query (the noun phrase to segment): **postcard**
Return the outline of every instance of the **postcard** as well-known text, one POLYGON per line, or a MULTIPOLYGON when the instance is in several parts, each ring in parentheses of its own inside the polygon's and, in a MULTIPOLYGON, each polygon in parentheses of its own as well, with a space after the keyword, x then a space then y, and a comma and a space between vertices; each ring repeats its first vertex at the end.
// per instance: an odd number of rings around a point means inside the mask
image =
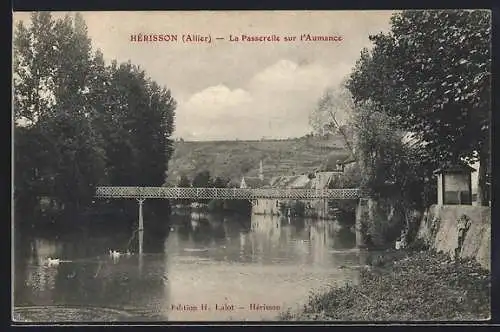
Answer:
POLYGON ((128 324, 210 322, 307 322, 346 323, 446 321, 484 321, 490 319, 491 223, 491 14, 489 10, 444 10, 242 11, 149 11, 13 12, 13 119, 12 318, 14 324, 77 324, 123 322, 128 324))

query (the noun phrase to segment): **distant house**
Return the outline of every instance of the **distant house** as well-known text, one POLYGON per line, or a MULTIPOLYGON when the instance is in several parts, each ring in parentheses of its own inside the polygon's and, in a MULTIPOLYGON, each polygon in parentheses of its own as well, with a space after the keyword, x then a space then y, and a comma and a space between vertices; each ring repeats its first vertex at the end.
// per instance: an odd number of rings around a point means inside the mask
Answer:
MULTIPOLYGON (((355 164, 355 159, 347 153, 341 154, 337 152, 327 157, 321 166, 309 173, 297 175, 276 176, 268 180, 264 178, 262 160, 260 164, 259 176, 255 177, 243 176, 240 183, 240 189, 251 188, 255 189, 260 188, 287 189, 325 189, 329 188, 332 181, 343 174, 344 168, 348 165, 355 164)), ((252 214, 270 215, 293 214, 292 209, 286 206, 292 206, 299 201, 294 200, 278 199, 259 199, 252 202, 252 214)), ((322 218, 327 217, 328 207, 324 200, 306 200, 301 202, 305 209, 308 216, 316 216, 322 218)))
POLYGON ((264 179, 263 168, 263 164, 262 160, 260 161, 259 176, 257 177, 247 177, 243 176, 240 183, 240 188, 244 189, 248 188, 252 188, 254 189, 263 187, 265 184, 264 179))
POLYGON ((327 156, 323 162, 314 172, 343 172, 345 165, 355 161, 351 154, 347 153, 340 153, 336 152, 327 156))
POLYGON ((351 155, 341 162, 342 166, 342 169, 344 172, 347 171, 356 166, 357 160, 354 156, 354 155, 351 154, 351 155))
MULTIPOLYGON (((280 176, 272 178, 268 186, 265 187, 280 189, 327 189, 334 178, 340 174, 338 171, 332 171, 328 172, 317 172, 309 174, 294 175, 288 176, 280 176)), ((259 199, 254 202, 252 209, 252 213, 266 215, 280 215, 284 212, 287 216, 291 212, 291 209, 287 209, 286 207, 292 204, 293 200, 267 199, 259 199), (285 211, 281 211, 280 206, 285 206, 285 211)), ((308 209, 310 214, 314 214, 320 217, 326 217, 327 210, 328 208, 323 200, 308 200, 303 202, 306 209, 308 209)))
POLYGON ((249 188, 253 188, 254 189, 263 187, 265 184, 263 180, 261 178, 257 177, 242 177, 240 185, 240 188, 245 189, 249 188))

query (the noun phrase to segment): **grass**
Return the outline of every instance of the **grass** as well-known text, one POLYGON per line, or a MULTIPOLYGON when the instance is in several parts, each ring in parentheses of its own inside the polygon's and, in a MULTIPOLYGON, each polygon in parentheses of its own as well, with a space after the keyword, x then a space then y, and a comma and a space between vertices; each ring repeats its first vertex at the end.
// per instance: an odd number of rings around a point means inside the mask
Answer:
POLYGON ((383 268, 373 267, 362 271, 360 284, 356 285, 347 284, 343 287, 333 288, 325 293, 312 295, 302 311, 295 312, 287 311, 280 314, 280 320, 359 321, 398 321, 447 320, 452 321, 481 320, 490 319, 490 273, 474 262, 464 260, 457 262, 444 255, 427 251, 414 252, 404 259, 386 263, 383 268))
POLYGON ((265 178, 269 179, 274 176, 301 174, 310 172, 324 164, 327 156, 344 160, 348 155, 340 135, 326 139, 315 137, 307 137, 283 140, 237 141, 197 141, 175 142, 175 151, 168 164, 167 183, 175 184, 179 176, 183 174, 192 179, 199 171, 208 170, 213 177, 218 176, 230 179, 238 185, 242 176, 258 176, 260 159, 263 161, 263 169, 265 178))

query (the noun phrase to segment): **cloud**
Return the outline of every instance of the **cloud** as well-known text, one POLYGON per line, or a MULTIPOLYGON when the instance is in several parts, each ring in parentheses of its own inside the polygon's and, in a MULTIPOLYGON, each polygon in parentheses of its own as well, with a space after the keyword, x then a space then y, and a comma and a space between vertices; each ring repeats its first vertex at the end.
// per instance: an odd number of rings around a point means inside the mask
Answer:
POLYGON ((185 103, 181 103, 177 112, 176 136, 186 139, 242 139, 281 138, 301 136, 310 131, 308 120, 309 113, 316 105, 318 99, 327 87, 338 85, 348 72, 349 67, 344 64, 339 63, 337 68, 330 68, 319 63, 312 63, 301 65, 286 59, 282 59, 259 71, 243 86, 232 90, 223 84, 209 87, 192 95, 185 103))
POLYGON ((224 133, 229 133, 224 128, 227 121, 232 119, 237 121, 237 117, 233 116, 236 109, 245 108, 252 102, 252 98, 249 93, 241 89, 230 90, 227 86, 220 84, 220 85, 209 87, 192 95, 185 103, 180 103, 176 113, 176 136, 183 137, 186 139, 219 139, 224 137, 224 133))
POLYGON ((319 86, 322 86, 328 83, 328 75, 325 69, 320 65, 315 64, 300 66, 296 63, 288 60, 280 60, 275 64, 256 74, 252 79, 249 85, 255 89, 259 89, 261 86, 265 86, 274 91, 290 92, 293 91, 302 91, 306 92, 319 86))
POLYGON ((202 112, 204 116, 208 116, 214 118, 225 115, 227 112, 236 107, 240 107, 243 105, 252 101, 252 99, 249 93, 241 89, 230 90, 227 86, 220 84, 222 85, 213 86, 205 89, 191 96, 185 105, 185 109, 192 113, 198 115, 202 112))

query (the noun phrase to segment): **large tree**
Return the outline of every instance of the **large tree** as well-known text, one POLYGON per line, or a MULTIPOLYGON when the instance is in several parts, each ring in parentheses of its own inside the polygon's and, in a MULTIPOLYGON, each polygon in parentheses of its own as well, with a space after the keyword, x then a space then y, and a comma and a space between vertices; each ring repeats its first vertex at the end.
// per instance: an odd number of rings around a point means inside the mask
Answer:
POLYGON ((216 188, 226 188, 228 185, 229 181, 230 180, 225 178, 217 176, 213 181, 212 186, 216 188))
POLYGON ((173 149, 170 137, 174 126, 174 113, 176 104, 169 91, 147 78, 143 70, 129 63, 118 65, 115 60, 107 67, 102 53, 98 51, 92 54, 91 43, 84 20, 79 14, 56 19, 48 11, 32 14, 30 23, 19 22, 15 29, 13 63, 14 74, 15 162, 15 202, 31 210, 41 196, 49 196, 61 207, 81 208, 91 201, 97 184, 160 186, 164 181, 167 164, 173 149))
POLYGON ((479 180, 479 195, 482 199, 486 193, 485 186, 485 176, 490 160, 490 145, 491 71, 491 12, 482 10, 429 10, 421 11, 411 10, 394 14, 391 19, 391 29, 389 33, 383 33, 370 37, 374 44, 372 51, 364 50, 347 85, 357 104, 370 101, 374 110, 385 113, 396 120, 397 126, 414 134, 416 139, 424 143, 430 159, 436 160, 443 164, 460 162, 461 160, 480 161, 479 180))
POLYGON ((327 88, 318 101, 316 106, 309 115, 309 123, 316 135, 322 136, 339 133, 343 137, 346 148, 353 152, 353 132, 350 125, 354 105, 352 100, 352 96, 345 86, 345 81, 336 88, 327 88))
POLYGON ((172 141, 170 137, 173 131, 174 111, 177 104, 172 97, 170 91, 145 78, 145 73, 137 67, 127 63, 119 65, 113 63, 110 69, 110 86, 107 90, 108 96, 103 106, 99 107, 99 116, 109 129, 104 135, 107 142, 108 165, 110 169, 110 184, 117 185, 160 186, 164 183, 167 164, 173 149, 172 141))
POLYGON ((191 183, 188 177, 184 174, 182 174, 179 178, 178 182, 177 187, 186 188, 191 186, 191 183))
POLYGON ((196 188, 204 188, 211 187, 212 185, 212 179, 209 171, 205 170, 198 172, 195 176, 192 181, 192 186, 196 188))
POLYGON ((14 116, 16 127, 14 132, 16 169, 15 176, 15 184, 17 196, 23 198, 18 202, 29 202, 30 209, 40 196, 49 196, 60 206, 78 209, 82 202, 87 202, 91 199, 95 185, 105 177, 103 144, 92 125, 86 106, 89 89, 86 83, 90 70, 90 41, 87 36, 86 27, 81 16, 76 15, 74 19, 68 15, 61 19, 54 20, 49 12, 32 13, 31 22, 27 27, 23 22, 18 23, 15 33, 13 62, 14 76, 14 116))

